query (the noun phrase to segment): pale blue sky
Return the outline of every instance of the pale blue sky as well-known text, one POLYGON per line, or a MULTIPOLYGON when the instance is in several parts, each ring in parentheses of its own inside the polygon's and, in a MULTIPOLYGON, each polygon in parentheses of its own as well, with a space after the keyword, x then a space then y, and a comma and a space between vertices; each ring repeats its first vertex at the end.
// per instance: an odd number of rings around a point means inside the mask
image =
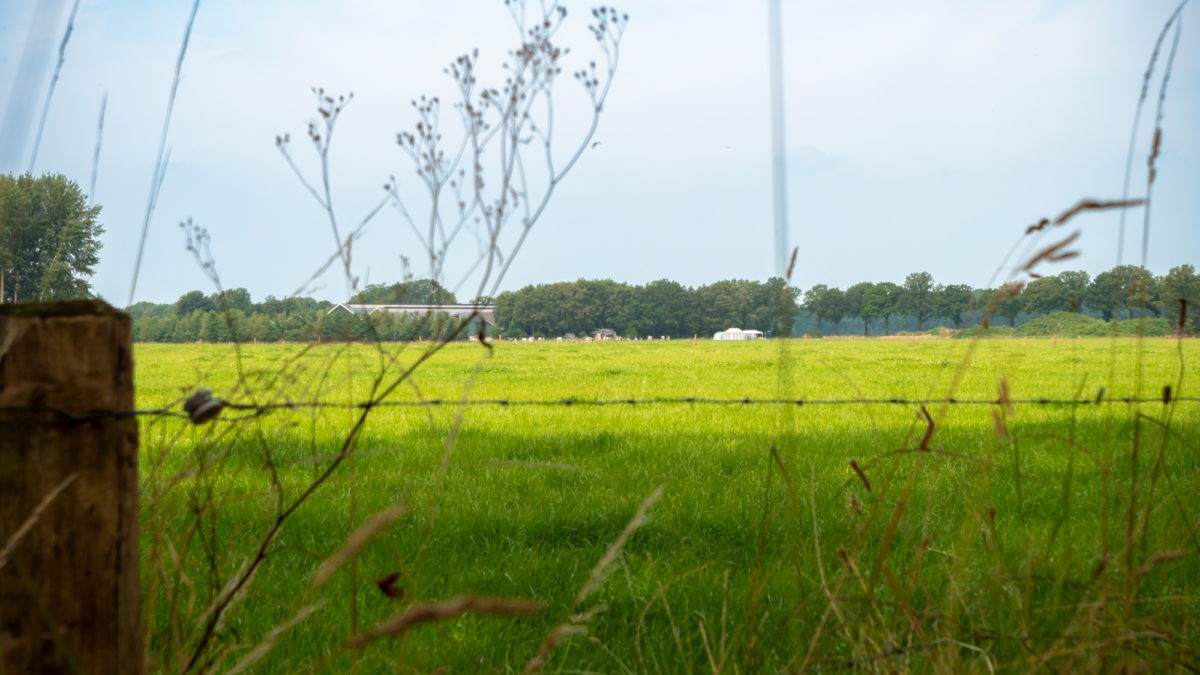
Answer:
MULTIPOLYGON (((796 285, 899 281, 909 272, 927 270, 940 282, 984 285, 1023 227, 1085 198, 1119 198, 1134 104, 1152 44, 1177 0, 840 1, 784 0, 790 238, 800 249, 796 285)), ((457 55, 478 46, 492 76, 514 34, 501 0, 288 2, 205 0, 199 10, 168 139, 171 161, 149 237, 136 299, 169 302, 190 289, 210 287, 184 248, 177 224, 188 217, 209 229, 224 285, 248 287, 255 298, 293 292, 332 252, 328 224, 274 149, 275 134, 301 136, 313 113, 310 86, 356 94, 340 124, 332 153, 335 200, 343 222, 357 221, 377 200, 390 173, 406 187, 416 179, 393 139, 414 121, 410 100, 422 94, 449 95, 450 82, 441 69, 457 55)), ((596 141, 564 183, 504 282, 504 288, 587 277, 642 283, 666 277, 692 286, 727 278, 766 279, 772 272, 766 21, 766 0, 732 4, 696 0, 632 0, 619 8, 631 16, 616 83, 596 141)), ((96 193, 107 230, 95 287, 114 303, 125 303, 168 90, 190 1, 82 0, 35 170, 61 172, 87 187, 101 95, 110 96, 96 193)), ((1195 7, 1189 7, 1166 107, 1164 149, 1155 193, 1149 262, 1155 272, 1200 259, 1200 41, 1195 7)), ((399 279, 399 255, 420 258, 416 242, 394 212, 384 211, 354 256, 357 272, 374 283, 399 279)), ((0 5, 0 115, 7 109, 35 2, 0 5)), ((1115 263, 1117 216, 1110 213, 1080 218, 1082 258, 1066 266, 1098 272, 1115 263)), ((571 11, 559 40, 572 47, 568 72, 597 54, 586 30, 590 5, 566 2, 571 11)), ((571 78, 559 82, 560 134, 582 134, 582 95, 571 78)), ((35 107, 39 110, 71 0, 61 0, 62 16, 45 42, 35 107)), ((1143 192, 1151 106, 1136 163, 1134 195, 1143 192)), ((1134 212, 1126 259, 1139 259, 1141 213, 1134 212)), ((473 258, 474 242, 447 265, 454 281, 473 258)), ((317 296, 342 300, 345 284, 330 275, 317 296)), ((310 173, 316 165, 306 143, 294 143, 296 156, 310 173)), ((0 171, 25 170, 28 148, 0 171)))

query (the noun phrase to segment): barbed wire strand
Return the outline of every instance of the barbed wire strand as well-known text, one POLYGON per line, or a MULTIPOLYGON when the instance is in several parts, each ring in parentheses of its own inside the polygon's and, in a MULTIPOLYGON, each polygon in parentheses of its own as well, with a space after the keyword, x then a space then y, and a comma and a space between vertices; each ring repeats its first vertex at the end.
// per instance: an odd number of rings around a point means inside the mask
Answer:
MULTIPOLYGON (((923 405, 938 404, 961 405, 1031 405, 1048 406, 1124 404, 1128 405, 1152 403, 1200 402, 1200 397, 1174 397, 1169 387, 1165 387, 1161 397, 1105 397, 1103 390, 1093 399, 1060 399, 1044 398, 1010 399, 906 398, 897 397, 883 398, 825 399, 673 397, 596 399, 477 399, 465 401, 458 399, 434 399, 415 401, 369 401, 354 403, 323 401, 285 402, 259 405, 223 402, 223 409, 252 413, 234 417, 216 418, 227 423, 256 418, 277 411, 327 409, 420 408, 448 406, 545 407, 583 407, 679 405, 754 406, 773 405, 822 406, 857 405, 923 405)), ((0 407, 0 415, 7 417, 14 412, 35 415, 52 415, 55 419, 38 421, 34 423, 79 423, 108 419, 125 419, 143 417, 161 417, 191 419, 188 414, 167 408, 117 411, 91 411, 79 413, 53 407, 26 406, 22 407, 0 407)), ((0 426, 14 426, 12 422, 0 419, 0 426)))

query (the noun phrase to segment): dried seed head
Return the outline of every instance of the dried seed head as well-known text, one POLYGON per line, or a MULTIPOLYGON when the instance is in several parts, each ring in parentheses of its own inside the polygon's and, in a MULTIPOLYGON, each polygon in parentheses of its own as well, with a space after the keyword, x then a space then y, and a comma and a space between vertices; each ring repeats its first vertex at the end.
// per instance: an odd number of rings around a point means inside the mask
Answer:
POLYGON ((1003 440, 1008 440, 1009 436, 1003 417, 1000 415, 999 411, 993 410, 994 428, 997 436, 1003 440))
POLYGON ((871 491, 871 487, 870 483, 862 469, 858 466, 856 460, 850 460, 850 465, 858 475, 864 485, 865 489, 869 492, 871 491))
POLYGON ((400 573, 394 572, 375 580, 376 585, 385 596, 392 598, 399 599, 404 597, 405 593, 404 589, 397 586, 396 583, 400 576, 400 573))

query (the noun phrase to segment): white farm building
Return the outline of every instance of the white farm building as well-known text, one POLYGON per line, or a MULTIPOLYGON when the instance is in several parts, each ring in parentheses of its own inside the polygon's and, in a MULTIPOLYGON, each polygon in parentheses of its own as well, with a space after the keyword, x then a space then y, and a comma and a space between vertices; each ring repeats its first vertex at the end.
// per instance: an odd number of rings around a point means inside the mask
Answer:
POLYGON ((731 327, 725 331, 714 333, 713 340, 723 341, 734 340, 752 340, 762 338, 763 334, 761 331, 753 330, 742 330, 735 327, 731 327))

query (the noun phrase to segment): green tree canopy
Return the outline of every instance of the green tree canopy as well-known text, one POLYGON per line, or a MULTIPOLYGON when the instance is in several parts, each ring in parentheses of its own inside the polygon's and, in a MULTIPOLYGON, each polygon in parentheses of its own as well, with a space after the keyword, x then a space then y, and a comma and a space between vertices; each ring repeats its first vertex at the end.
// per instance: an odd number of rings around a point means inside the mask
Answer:
POLYGON ((436 281, 424 279, 389 284, 371 284, 351 298, 350 302, 356 304, 457 304, 457 300, 452 292, 442 286, 436 281))
POLYGON ((1059 311, 1065 311, 1069 309, 1068 299, 1069 295, 1069 290, 1066 284, 1057 276, 1049 276, 1035 279, 1028 284, 1022 294, 1025 312, 1047 315, 1059 311))
POLYGON ((1187 317, 1193 326, 1200 328, 1200 279, 1197 275, 1192 265, 1181 265, 1170 270, 1166 276, 1162 278, 1159 305, 1160 309, 1173 326, 1178 325, 1181 308, 1180 300, 1185 300, 1187 304, 1187 317))
POLYGON ((1141 306, 1141 288, 1145 285, 1148 291, 1153 292, 1152 284, 1153 276, 1150 271, 1137 265, 1118 265, 1116 267, 1098 274, 1087 289, 1086 297, 1088 309, 1100 312, 1104 317, 1104 321, 1112 321, 1112 315, 1122 310, 1125 318, 1132 318, 1141 306))
POLYGON ((91 296, 89 279, 98 261, 99 237, 105 230, 97 222, 101 207, 88 205, 86 198, 76 183, 59 174, 48 174, 35 178, 30 174, 17 176, 0 174, 0 302, 43 301, 91 296))
POLYGON ((1089 273, 1082 271, 1068 271, 1060 273, 1058 277, 1065 286, 1067 309, 1072 312, 1081 313, 1085 304, 1087 291, 1090 281, 1089 273))
POLYGON ((1024 309, 1024 298, 1020 297, 1024 286, 1021 282, 1007 282, 999 288, 986 291, 980 299, 985 309, 985 315, 1001 316, 1009 319, 1011 326, 1015 327, 1015 320, 1024 309))
POLYGON ((932 276, 926 272, 911 274, 907 276, 897 306, 897 312, 901 314, 915 317, 918 322, 918 331, 924 331, 923 325, 924 321, 934 315, 934 307, 936 288, 932 276))
POLYGON ((885 322, 885 336, 890 334, 889 318, 896 311, 896 307, 902 288, 893 282, 882 282, 872 285, 864 294, 864 302, 861 315, 865 321, 878 318, 883 318, 885 322))
POLYGON ((1130 284, 1130 296, 1127 303, 1133 318, 1139 316, 1142 309, 1158 318, 1162 314, 1161 297, 1163 278, 1153 276, 1149 271, 1142 268, 1137 268, 1141 274, 1130 284))
POLYGON ((823 303, 823 298, 830 288, 824 284, 816 284, 811 288, 804 292, 802 308, 817 317, 817 330, 822 331, 822 324, 825 319, 825 306, 823 303))
POLYGON ((846 315, 846 293, 838 288, 831 288, 823 284, 818 284, 805 292, 803 308, 816 316, 818 321, 818 330, 820 330, 824 321, 834 322, 835 334, 839 334, 839 323, 846 315))
POLYGON ((964 314, 970 311, 973 297, 973 290, 969 285, 961 284, 939 287, 939 289, 935 295, 934 310, 934 315, 952 321, 956 329, 960 329, 964 314))
POLYGON ((824 311, 824 317, 829 321, 834 322, 835 335, 840 335, 840 321, 844 319, 846 315, 846 301, 845 292, 840 289, 835 287, 827 290, 824 294, 822 300, 824 311))
POLYGON ((244 313, 250 312, 253 305, 249 291, 244 288, 237 288, 233 289, 228 289, 219 294, 216 299, 216 304, 218 309, 227 308, 231 310, 236 309, 244 313))
POLYGON ((181 316, 190 314, 195 311, 199 311, 206 312, 215 309, 214 303, 199 290, 186 293, 177 300, 175 304, 175 313, 181 316))
POLYGON ((862 318, 864 322, 864 336, 868 334, 869 322, 869 318, 863 315, 866 292, 874 285, 870 282, 863 282, 854 285, 848 288, 845 293, 845 308, 846 316, 851 318, 856 317, 862 318))

